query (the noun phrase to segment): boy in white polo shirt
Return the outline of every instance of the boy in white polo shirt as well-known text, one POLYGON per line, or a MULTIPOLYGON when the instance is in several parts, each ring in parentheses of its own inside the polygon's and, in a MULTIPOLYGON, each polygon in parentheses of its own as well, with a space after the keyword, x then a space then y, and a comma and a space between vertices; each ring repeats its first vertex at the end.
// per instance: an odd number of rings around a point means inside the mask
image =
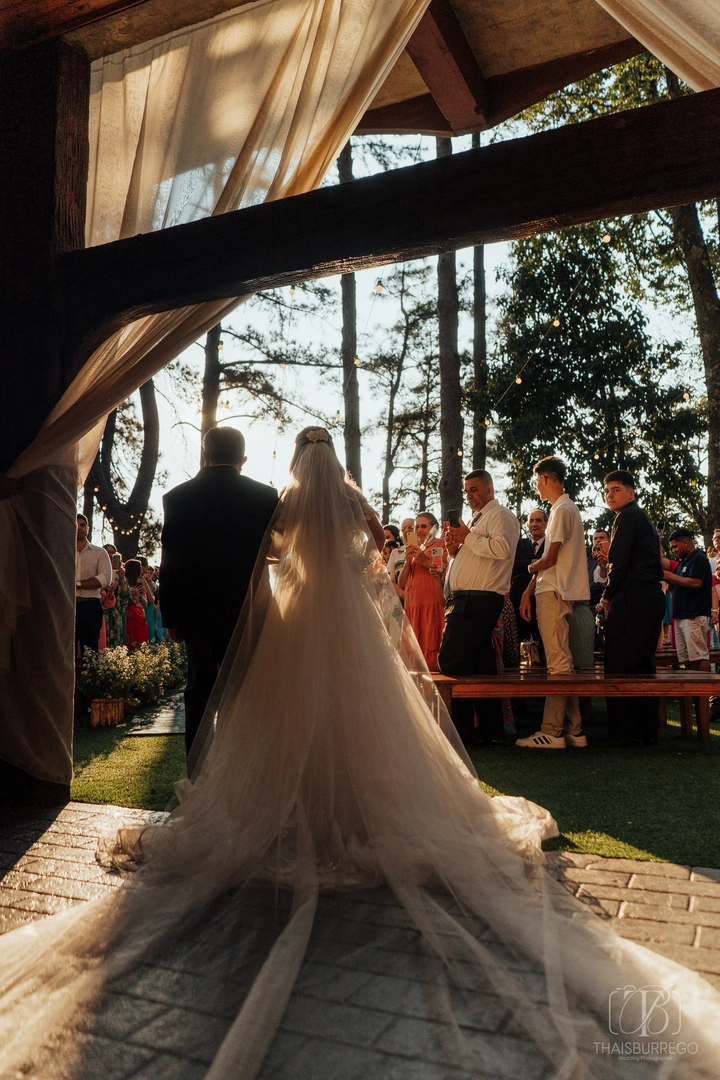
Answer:
MULTIPOLYGON (((530 614, 530 596, 535 593, 538 624, 545 652, 549 674, 569 674, 574 672, 574 663, 569 644, 569 622, 576 603, 587 603, 590 596, 583 522, 576 506, 564 491, 566 466, 559 458, 547 457, 538 462, 533 469, 540 498, 551 503, 552 508, 548 521, 543 557, 529 564, 528 571, 534 575, 521 600, 520 611, 523 618, 528 619, 530 614)), ((546 697, 541 730, 530 737, 516 740, 516 745, 529 748, 560 749, 566 746, 587 747, 587 739, 583 732, 578 696, 546 697)))

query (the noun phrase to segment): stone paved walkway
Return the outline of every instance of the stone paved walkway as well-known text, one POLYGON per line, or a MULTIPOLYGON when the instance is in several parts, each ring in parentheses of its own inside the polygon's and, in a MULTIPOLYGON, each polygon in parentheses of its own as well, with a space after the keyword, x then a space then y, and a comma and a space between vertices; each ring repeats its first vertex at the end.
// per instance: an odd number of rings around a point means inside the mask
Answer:
MULTIPOLYGON (((294 994, 261 1076, 269 1080, 470 1080, 467 1074, 446 1066, 441 1026, 425 1019, 437 961, 421 952, 418 934, 387 889, 323 900, 311 947, 312 961, 294 994)), ((111 997, 85 1040, 81 1070, 71 1076, 77 1080, 201 1080, 258 966, 250 962, 223 983, 223 997, 209 992, 201 958, 210 951, 210 940, 182 950, 140 973, 111 997)), ((631 861, 558 851, 549 856, 550 871, 620 933, 697 970, 720 988, 720 871, 706 868, 631 861)), ((121 826, 162 817, 143 811, 71 802, 64 810, 0 817, 0 928, 2 932, 104 894, 120 880, 97 865, 94 856, 97 838, 121 826)), ((542 1080, 542 1066, 497 999, 475 993, 453 1007, 469 1008, 462 1020, 464 1034, 491 1061, 514 1062, 518 1080, 542 1080)), ((23 1080, 64 1080, 68 1076, 51 1057, 23 1080)), ((268 907, 259 901, 251 914, 256 932, 264 933, 268 907)))

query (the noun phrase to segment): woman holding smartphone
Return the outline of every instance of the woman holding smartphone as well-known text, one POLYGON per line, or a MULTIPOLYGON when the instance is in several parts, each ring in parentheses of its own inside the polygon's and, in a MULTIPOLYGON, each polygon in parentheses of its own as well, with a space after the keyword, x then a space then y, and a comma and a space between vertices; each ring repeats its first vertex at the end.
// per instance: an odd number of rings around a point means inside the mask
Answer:
POLYGON ((444 599, 442 589, 442 576, 447 563, 447 555, 443 539, 437 535, 439 524, 435 516, 427 511, 416 516, 415 531, 409 533, 405 551, 406 559, 398 581, 398 586, 405 591, 405 612, 412 627, 429 668, 438 671, 438 654, 444 627, 444 599))

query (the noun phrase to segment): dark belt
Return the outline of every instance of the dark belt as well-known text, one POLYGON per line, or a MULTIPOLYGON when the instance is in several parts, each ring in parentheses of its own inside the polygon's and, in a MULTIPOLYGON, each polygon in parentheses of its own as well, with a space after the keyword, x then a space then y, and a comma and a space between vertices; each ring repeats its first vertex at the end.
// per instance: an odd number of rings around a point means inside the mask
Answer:
POLYGON ((467 596, 480 596, 484 595, 493 596, 503 596, 503 594, 490 590, 453 590, 450 594, 449 598, 467 596))

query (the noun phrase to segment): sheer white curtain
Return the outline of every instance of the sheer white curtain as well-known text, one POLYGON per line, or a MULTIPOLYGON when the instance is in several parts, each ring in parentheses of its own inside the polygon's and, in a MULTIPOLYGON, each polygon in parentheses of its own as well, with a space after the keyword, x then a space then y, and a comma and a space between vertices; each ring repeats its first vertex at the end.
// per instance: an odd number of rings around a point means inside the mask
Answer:
MULTIPOLYGON (((91 161, 88 190, 87 244, 94 245, 317 188, 399 56, 427 6, 429 0, 262 0, 99 61, 93 66, 90 125, 91 161)), ((72 628, 74 587, 73 546, 76 489, 92 462, 106 415, 236 304, 233 300, 193 306, 140 319, 107 340, 82 368, 30 446, 18 458, 7 475, 24 478, 24 491, 0 503, 0 672, 0 757, 44 780, 67 783, 71 775, 72 628)))
POLYGON ((720 86, 720 0, 596 0, 599 4, 648 49, 697 92, 720 86))

